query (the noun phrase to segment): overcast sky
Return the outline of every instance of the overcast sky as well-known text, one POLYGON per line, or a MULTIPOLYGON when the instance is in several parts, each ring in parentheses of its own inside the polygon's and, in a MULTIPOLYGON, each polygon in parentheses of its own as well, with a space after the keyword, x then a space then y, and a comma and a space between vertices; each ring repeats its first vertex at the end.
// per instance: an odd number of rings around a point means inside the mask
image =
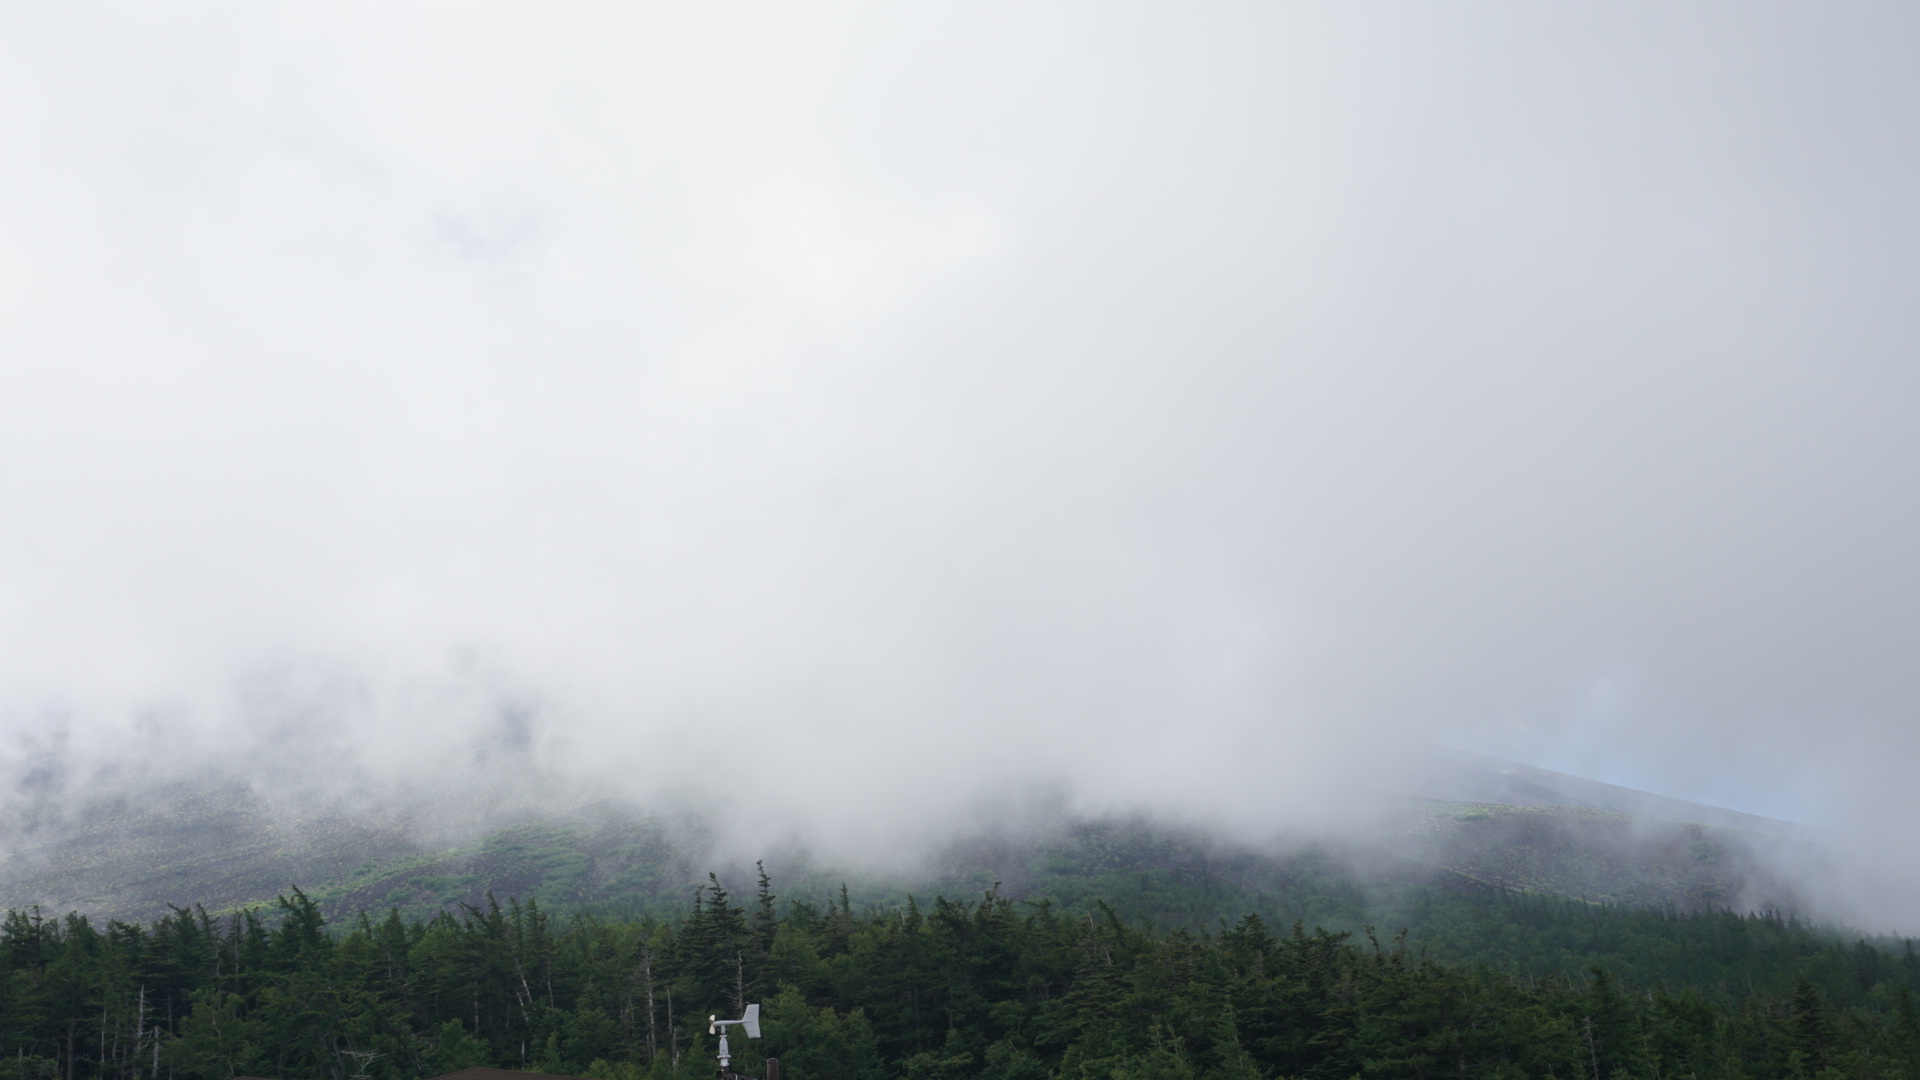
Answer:
POLYGON ((100 761, 191 767, 294 744, 314 774, 453 775, 490 763, 634 791, 774 786, 807 824, 829 830, 950 818, 973 799, 1055 782, 1081 807, 1145 806, 1262 831, 1315 814, 1398 747, 1437 741, 1736 808, 1867 831, 1920 866, 1920 519, 1920 275, 1920 13, 1911 4, 1022 4, 5 6, 0 20, 0 757, 13 781, 56 760, 76 784, 100 761))

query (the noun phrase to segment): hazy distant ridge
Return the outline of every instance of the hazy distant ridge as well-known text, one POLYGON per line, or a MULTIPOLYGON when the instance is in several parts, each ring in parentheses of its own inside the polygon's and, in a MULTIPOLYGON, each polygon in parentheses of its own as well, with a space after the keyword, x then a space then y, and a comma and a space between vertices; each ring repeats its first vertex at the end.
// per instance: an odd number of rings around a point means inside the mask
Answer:
MULTIPOLYGON (((1120 900, 1172 923, 1212 917, 1214 905, 1253 903, 1328 880, 1374 886, 1516 891, 1632 906, 1796 910, 1804 907, 1792 867, 1809 865, 1819 850, 1804 827, 1459 751, 1447 751, 1425 776, 1420 797, 1357 837, 1260 844, 1175 827, 1148 818, 1082 819, 1064 815, 1013 836, 991 831, 928 847, 922 866, 888 871, 819 864, 792 843, 760 853, 785 880, 821 892, 852 878, 876 898, 940 892, 961 896, 1001 882, 1014 897, 1120 900)), ((465 839, 425 843, 405 822, 374 811, 314 813, 298 819, 268 807, 242 785, 193 788, 177 785, 112 798, 34 829, 0 828, 0 904, 146 921, 177 905, 221 910, 263 902, 297 884, 335 916, 394 907, 419 917, 497 896, 536 899, 548 909, 677 912, 708 872, 743 873, 739 855, 722 855, 695 818, 666 819, 620 805, 496 818, 465 839)))
POLYGON ((1449 801, 1489 803, 1516 806, 1573 806, 1615 811, 1639 816, 1818 841, 1825 832, 1814 827, 1655 794, 1453 748, 1441 748, 1440 762, 1421 777, 1418 794, 1449 801))

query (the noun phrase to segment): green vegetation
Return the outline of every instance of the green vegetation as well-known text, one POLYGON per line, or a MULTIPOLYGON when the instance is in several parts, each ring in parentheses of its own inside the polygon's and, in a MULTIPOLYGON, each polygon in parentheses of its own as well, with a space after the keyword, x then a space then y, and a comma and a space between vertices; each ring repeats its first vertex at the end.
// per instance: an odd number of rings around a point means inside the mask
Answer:
MULTIPOLYGON (((0 1076, 24 1079, 260 1076, 410 1080, 481 1064, 620 1080, 697 1080, 713 1073, 706 1017, 763 1001, 766 1038, 735 1041, 736 1066, 757 1073, 763 1055, 778 1055, 789 1080, 1237 1080, 1370 1077, 1755 1078, 1920 1076, 1920 964, 1911 941, 1851 941, 1789 918, 1619 908, 1519 894, 1403 889, 1390 901, 1408 928, 1387 938, 1298 925, 1279 930, 1256 914, 1169 929, 1104 899, 1016 901, 991 890, 973 901, 859 903, 845 888, 818 899, 780 899, 763 873, 756 897, 742 906, 713 878, 677 918, 552 917, 540 901, 472 904, 425 919, 358 916, 330 928, 318 903, 301 892, 226 918, 176 909, 146 927, 13 911, 0 926, 0 1076)), ((1229 901, 1223 886, 1158 868, 1137 871, 1139 852, 1118 851, 1106 877, 1169 911, 1188 913, 1229 901)), ((1387 911, 1355 886, 1306 876, 1264 898, 1266 909, 1326 907, 1347 917, 1387 911)))
MULTIPOLYGON (((1409 886, 1519 891, 1616 904, 1702 910, 1726 907, 1795 909, 1794 889, 1774 876, 1776 865, 1817 865, 1819 852, 1798 841, 1580 807, 1491 805, 1418 800, 1382 823, 1366 850, 1260 851, 1138 820, 1056 821, 1019 836, 975 836, 951 844, 920 865, 864 876, 790 855, 773 863, 789 892, 821 899, 844 879, 860 903, 883 907, 912 894, 974 895, 996 885, 1015 900, 1047 897, 1084 912, 1096 896, 1164 926, 1196 927, 1255 911, 1277 926, 1299 919, 1347 929, 1404 918, 1355 901, 1352 884, 1389 899, 1409 886)), ((647 814, 629 806, 595 805, 563 815, 500 823, 476 835, 427 843, 371 810, 358 817, 269 807, 245 790, 179 788, 104 803, 31 828, 8 822, 0 873, 0 907, 82 910, 94 918, 148 923, 176 904, 202 904, 217 915, 265 905, 299 882, 331 920, 397 907, 406 918, 428 919, 443 909, 484 904, 487 894, 521 897, 556 915, 585 912, 618 919, 676 916, 717 865, 713 840, 698 819, 647 814)))
MULTIPOLYGON (((907 894, 973 895, 993 888, 1015 899, 1050 898, 1063 908, 1087 913, 1096 897, 1160 926, 1197 928, 1252 912, 1279 926, 1298 920, 1346 929, 1406 920, 1405 897, 1424 884, 1452 890, 1513 891, 1611 904, 1709 910, 1740 902, 1790 910, 1792 893, 1773 880, 1757 846, 1790 843, 1726 830, 1575 807, 1518 807, 1421 801, 1388 821, 1377 850, 1355 856, 1309 845, 1278 856, 1137 820, 1071 821, 1023 838, 977 838, 953 843, 921 866, 887 875, 856 875, 795 860, 777 866, 790 891, 822 903, 829 891, 848 880, 857 902, 878 908, 900 905, 907 894)), ((591 818, 526 822, 496 830, 476 842, 430 856, 414 854, 368 864, 311 892, 329 918, 345 918, 362 909, 398 908, 405 917, 426 919, 443 909, 482 904, 489 893, 535 900, 553 915, 586 912, 610 918, 671 917, 684 910, 710 862, 706 838, 686 822, 671 828, 653 816, 603 812, 591 818)))
POLYGON ((494 828, 470 842, 428 850, 396 829, 344 818, 288 822, 229 792, 192 801, 176 818, 115 803, 19 849, 0 902, 17 908, 0 928, 0 1080, 224 1080, 247 1073, 301 1080, 414 1080, 478 1063, 621 1080, 696 1080, 713 1072, 705 1017, 763 1001, 767 1039, 735 1046, 743 1066, 777 1053, 791 1080, 1344 1080, 1353 1077, 1753 1078, 1920 1077, 1919 963, 1910 940, 1852 938, 1783 913, 1733 914, 1731 903, 1793 910, 1768 868, 1797 841, 1581 807, 1412 802, 1361 852, 1305 846, 1277 855, 1139 821, 1065 821, 1029 834, 971 837, 895 874, 852 878, 794 855, 744 908, 705 870, 714 848, 698 823, 608 807, 494 828), (22 897, 55 897, 92 915, 46 919, 22 897), (290 879, 322 883, 274 900, 290 879))
POLYGON ((1465 884, 1582 898, 1599 902, 1705 910, 1741 903, 1784 908, 1794 906, 1794 888, 1778 874, 1782 864, 1818 865, 1821 852, 1806 841, 1578 806, 1473 804, 1420 800, 1391 822, 1402 850, 1420 853, 1438 875, 1465 884))
POLYGON ((217 912, 266 904, 292 882, 328 882, 343 879, 370 862, 379 867, 415 856, 417 847, 402 824, 373 815, 311 808, 297 814, 268 805, 247 788, 225 782, 134 787, 119 796, 69 806, 51 797, 45 805, 17 807, 0 826, 0 906, 85 910, 94 916, 146 922, 168 911, 168 903, 200 903, 217 912))

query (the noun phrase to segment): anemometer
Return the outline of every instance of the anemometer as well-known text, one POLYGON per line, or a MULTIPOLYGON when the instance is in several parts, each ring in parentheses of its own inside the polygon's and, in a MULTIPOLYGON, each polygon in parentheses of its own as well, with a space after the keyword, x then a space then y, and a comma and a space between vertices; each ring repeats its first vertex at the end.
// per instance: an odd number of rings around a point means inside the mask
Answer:
MULTIPOLYGON (((759 1014, 760 1004, 754 1003, 746 1005, 744 1016, 740 1019, 723 1021, 710 1014, 709 1034, 718 1034, 718 1059, 722 1076, 727 1075, 730 1061, 730 1053, 726 1029, 730 1026, 738 1025, 743 1027, 745 1035, 750 1039, 760 1038, 759 1014)), ((769 1061, 776 1070, 778 1066, 769 1061)))

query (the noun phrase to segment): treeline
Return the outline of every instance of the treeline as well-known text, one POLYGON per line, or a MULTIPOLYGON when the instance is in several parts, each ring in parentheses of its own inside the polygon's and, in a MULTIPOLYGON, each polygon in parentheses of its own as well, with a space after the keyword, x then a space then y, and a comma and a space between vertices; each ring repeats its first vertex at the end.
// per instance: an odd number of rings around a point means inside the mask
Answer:
POLYGON ((552 918, 535 904, 491 903, 410 922, 396 913, 329 928, 316 905, 297 890, 270 909, 220 918, 180 909, 146 927, 12 911, 0 926, 0 1079, 37 1080, 281 1077, 291 1080, 415 1080, 478 1064, 617 1080, 701 1080, 714 1072, 708 1017, 762 1001, 764 1039, 734 1038, 735 1068, 757 1073, 764 1055, 778 1055, 787 1080, 1344 1080, 1353 1077, 1549 1077, 1559 1080, 1920 1077, 1919 964, 1909 943, 1897 951, 1837 942, 1780 918, 1642 913, 1615 918, 1570 904, 1486 901, 1429 923, 1463 936, 1452 952, 1514 951, 1485 963, 1439 960, 1406 939, 1265 926, 1256 915, 1200 932, 1134 926, 1100 903, 1091 914, 997 896, 856 913, 846 898, 780 903, 763 873, 757 894, 742 905, 712 880, 680 920, 552 918), (1598 952, 1634 949, 1635 934, 1650 949, 1673 949, 1689 978, 1651 979, 1633 964, 1555 972, 1570 952, 1542 958, 1547 939, 1584 940, 1598 952))

